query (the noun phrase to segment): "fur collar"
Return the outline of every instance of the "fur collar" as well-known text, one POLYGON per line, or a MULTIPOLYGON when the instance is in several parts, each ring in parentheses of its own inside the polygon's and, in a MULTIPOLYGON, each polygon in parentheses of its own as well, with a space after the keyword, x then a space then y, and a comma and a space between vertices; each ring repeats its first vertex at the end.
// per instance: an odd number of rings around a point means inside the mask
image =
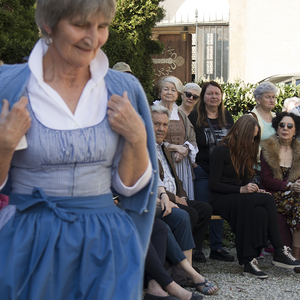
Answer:
MULTIPOLYGON (((278 180, 283 180, 282 172, 280 166, 279 152, 280 146, 278 142, 276 135, 272 135, 272 136, 265 140, 261 142, 261 150, 263 154, 264 158, 270 167, 272 171, 274 178, 278 180)), ((293 159, 291 169, 288 180, 290 182, 295 182, 300 176, 300 143, 296 138, 292 143, 293 159)))

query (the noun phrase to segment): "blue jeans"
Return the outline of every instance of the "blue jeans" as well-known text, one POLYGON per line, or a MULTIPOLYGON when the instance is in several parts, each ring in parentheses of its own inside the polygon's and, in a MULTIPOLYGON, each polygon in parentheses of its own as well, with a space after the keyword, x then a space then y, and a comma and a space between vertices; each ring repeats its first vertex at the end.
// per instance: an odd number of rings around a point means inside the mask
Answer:
POLYGON ((186 251, 187 250, 192 249, 196 246, 195 245, 192 233, 190 216, 187 212, 182 209, 178 208, 173 208, 170 214, 164 217, 160 216, 158 218, 165 222, 171 229, 176 240, 180 247, 182 251, 186 251))
MULTIPOLYGON (((198 201, 209 202, 209 191, 208 182, 209 174, 205 172, 201 166, 199 166, 195 168, 194 169, 195 178, 194 183, 194 188, 195 200, 198 201)), ((222 248, 222 237, 224 220, 211 220, 209 226, 209 232, 210 246, 211 250, 218 250, 222 248)))

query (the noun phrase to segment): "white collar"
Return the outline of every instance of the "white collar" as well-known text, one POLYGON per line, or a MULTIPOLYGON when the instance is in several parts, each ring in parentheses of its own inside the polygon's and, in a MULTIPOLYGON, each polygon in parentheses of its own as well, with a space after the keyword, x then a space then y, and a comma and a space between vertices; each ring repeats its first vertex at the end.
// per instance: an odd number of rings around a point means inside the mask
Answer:
MULTIPOLYGON (((36 44, 31 53, 28 61, 28 65, 32 73, 36 78, 40 86, 44 82, 43 73, 43 58, 47 51, 49 46, 46 44, 44 39, 40 39, 36 44)), ((109 67, 108 59, 104 52, 100 48, 95 58, 91 61, 90 65, 91 79, 95 84, 105 77, 109 67)))

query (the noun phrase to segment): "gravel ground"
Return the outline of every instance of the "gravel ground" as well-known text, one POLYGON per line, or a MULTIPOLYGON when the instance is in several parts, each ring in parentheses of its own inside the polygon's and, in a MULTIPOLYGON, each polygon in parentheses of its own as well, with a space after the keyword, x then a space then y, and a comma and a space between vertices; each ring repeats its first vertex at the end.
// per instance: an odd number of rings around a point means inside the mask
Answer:
POLYGON ((270 277, 265 280, 263 280, 246 277, 242 275, 243 267, 238 264, 236 257, 236 253, 235 249, 230 249, 229 252, 235 256, 235 262, 223 262, 209 259, 209 250, 204 248, 204 253, 207 258, 207 263, 194 263, 200 270, 202 275, 218 285, 220 288, 216 295, 210 296, 205 296, 204 299, 242 299, 265 300, 278 299, 293 300, 300 300, 300 274, 296 274, 293 270, 289 270, 275 267, 271 264, 272 256, 267 256, 263 259, 258 260, 258 267, 270 277))
MULTIPOLYGON (((243 268, 237 262, 235 249, 229 249, 229 253, 235 256, 235 262, 225 262, 209 259, 209 249, 204 249, 203 251, 207 259, 207 263, 194 263, 194 267, 198 267, 202 275, 219 286, 220 290, 215 295, 209 296, 204 296, 204 299, 209 299, 213 300, 222 299, 241 299, 264 300, 282 299, 287 300, 300 300, 300 274, 296 274, 293 270, 289 270, 275 267, 271 264, 272 256, 267 256, 263 259, 258 260, 259 268, 264 272, 268 274, 269 278, 265 280, 256 279, 243 276, 242 274, 243 268)), ((186 288, 192 291, 196 290, 192 288, 186 288)))

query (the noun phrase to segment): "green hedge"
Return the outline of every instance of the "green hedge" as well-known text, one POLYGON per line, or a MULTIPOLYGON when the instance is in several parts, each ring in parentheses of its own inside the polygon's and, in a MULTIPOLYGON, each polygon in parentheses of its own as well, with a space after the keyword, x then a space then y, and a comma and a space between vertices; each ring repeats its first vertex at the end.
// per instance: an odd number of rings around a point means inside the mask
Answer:
MULTIPOLYGON (((224 92, 223 97, 224 103, 226 108, 232 115, 235 120, 248 111, 253 109, 256 104, 253 94, 254 89, 259 85, 255 84, 246 83, 240 80, 238 80, 232 83, 225 83, 219 82, 224 92)), ((277 103, 273 111, 281 110, 285 99, 290 97, 299 96, 300 85, 296 86, 293 82, 291 85, 285 84, 276 84, 277 88, 277 103)), ((205 81, 203 80, 197 83, 202 86, 205 81)))

